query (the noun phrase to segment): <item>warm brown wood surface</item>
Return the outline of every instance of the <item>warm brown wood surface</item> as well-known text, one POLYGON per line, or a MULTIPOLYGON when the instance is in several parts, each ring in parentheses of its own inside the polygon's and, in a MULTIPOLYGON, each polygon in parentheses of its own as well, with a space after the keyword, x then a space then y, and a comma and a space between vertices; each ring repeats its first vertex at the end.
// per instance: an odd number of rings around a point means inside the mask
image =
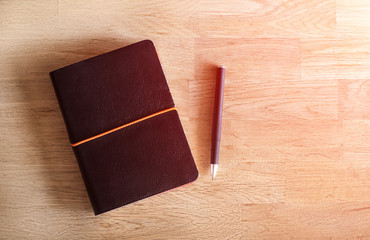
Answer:
POLYGON ((124 1, 108 1, 44 0, 32 1, 0 0, 0 239, 268 239, 370 239, 370 1, 326 0, 305 1, 257 0, 124 1), (179 111, 200 175, 196 183, 94 217, 77 164, 70 146, 64 124, 48 74, 52 70, 144 39, 152 39, 155 43, 171 90, 179 111), (214 65, 226 65, 224 115, 219 172, 214 182, 210 175, 210 143, 215 72, 214 65))

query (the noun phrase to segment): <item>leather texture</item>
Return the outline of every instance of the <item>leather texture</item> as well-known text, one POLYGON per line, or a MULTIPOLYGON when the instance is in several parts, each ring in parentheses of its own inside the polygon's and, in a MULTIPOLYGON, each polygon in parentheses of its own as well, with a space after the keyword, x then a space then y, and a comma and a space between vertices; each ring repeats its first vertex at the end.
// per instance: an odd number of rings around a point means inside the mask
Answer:
POLYGON ((149 39, 70 65, 49 73, 51 77, 67 127, 71 143, 75 143, 98 134, 164 109, 173 107, 174 103, 171 95, 162 69, 153 43, 149 39))
MULTIPOLYGON (((73 148, 95 215, 100 214, 113 209, 136 201, 180 186, 195 181, 198 176, 198 172, 182 127, 177 111, 170 111, 148 119, 117 131, 82 144, 73 148)), ((50 73, 53 84, 66 125, 71 143, 77 142, 138 119, 157 112, 175 106, 172 98, 153 43, 149 39, 71 65, 57 70, 50 73)))
POLYGON ((176 111, 171 111, 122 129, 87 143, 74 147, 74 152, 77 157, 81 171, 83 172, 86 185, 95 214, 99 214, 129 203, 169 190, 196 180, 198 173, 183 131, 178 115, 176 111))

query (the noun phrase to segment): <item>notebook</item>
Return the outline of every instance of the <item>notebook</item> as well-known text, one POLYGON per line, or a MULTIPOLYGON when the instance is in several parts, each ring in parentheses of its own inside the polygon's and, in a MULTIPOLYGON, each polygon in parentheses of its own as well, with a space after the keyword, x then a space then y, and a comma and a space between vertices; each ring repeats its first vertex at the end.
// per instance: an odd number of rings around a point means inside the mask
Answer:
POLYGON ((148 39, 71 65, 50 72, 50 75, 68 133, 94 213, 97 215, 122 206, 177 187, 195 181, 198 176, 198 172, 165 77, 153 42, 148 39))

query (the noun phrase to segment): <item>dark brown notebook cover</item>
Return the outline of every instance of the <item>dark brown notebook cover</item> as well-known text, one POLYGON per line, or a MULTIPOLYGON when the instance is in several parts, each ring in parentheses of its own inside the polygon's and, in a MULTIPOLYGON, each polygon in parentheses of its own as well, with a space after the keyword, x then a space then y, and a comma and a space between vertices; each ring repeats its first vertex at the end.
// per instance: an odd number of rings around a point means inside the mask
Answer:
MULTIPOLYGON (((96 215, 133 202, 171 189, 194 181, 199 175, 182 127, 177 111, 171 110, 73 147, 92 206, 96 215)), ((50 73, 51 78, 68 132, 71 143, 73 144, 92 137, 166 109, 174 107, 174 103, 170 92, 153 43, 149 39, 64 67, 50 73)))

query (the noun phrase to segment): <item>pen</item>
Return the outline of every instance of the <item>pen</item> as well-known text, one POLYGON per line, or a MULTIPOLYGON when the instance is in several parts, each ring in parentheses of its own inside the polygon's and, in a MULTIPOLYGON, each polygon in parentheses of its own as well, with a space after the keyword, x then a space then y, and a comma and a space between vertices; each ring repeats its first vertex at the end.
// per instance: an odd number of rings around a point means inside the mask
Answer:
POLYGON ((221 133, 222 114, 223 102, 224 81, 225 73, 225 66, 218 66, 217 69, 216 87, 215 91, 214 110, 213 120, 212 133, 211 159, 211 168, 212 180, 214 180, 218 169, 219 152, 221 133))

